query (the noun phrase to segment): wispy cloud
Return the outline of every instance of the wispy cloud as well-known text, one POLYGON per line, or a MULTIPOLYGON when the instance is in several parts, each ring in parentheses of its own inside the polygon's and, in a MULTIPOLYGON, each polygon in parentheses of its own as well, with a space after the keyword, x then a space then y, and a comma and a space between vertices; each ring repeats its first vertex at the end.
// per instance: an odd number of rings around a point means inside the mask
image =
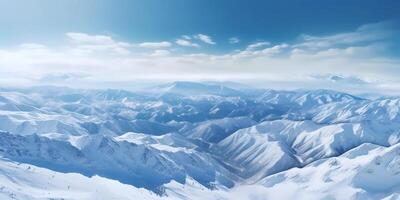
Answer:
POLYGON ((351 76, 349 76, 337 74, 327 73, 329 74, 316 74, 310 75, 310 78, 319 80, 333 82, 333 83, 346 84, 359 85, 370 84, 374 81, 369 81, 353 75, 351 76))
POLYGON ((198 34, 194 36, 195 38, 200 40, 205 43, 213 45, 217 44, 212 40, 212 38, 210 36, 202 34, 198 34))
POLYGON ((181 46, 190 47, 200 47, 200 45, 196 43, 194 43, 188 40, 182 39, 178 39, 174 42, 177 44, 181 46))
POLYGON ((167 48, 172 46, 172 44, 171 43, 166 41, 161 41, 163 42, 144 42, 139 44, 140 47, 149 48, 157 49, 162 48, 167 48))
POLYGON ((38 50, 47 50, 48 48, 44 45, 36 43, 24 43, 18 46, 23 49, 29 49, 33 50, 31 49, 38 50))
POLYGON ((240 39, 237 37, 230 37, 232 38, 228 38, 230 39, 228 40, 230 44, 236 44, 240 42, 240 39))
POLYGON ((186 35, 182 35, 182 38, 186 40, 191 40, 192 38, 190 36, 186 35))
POLYGON ((84 78, 88 77, 82 74, 61 73, 60 73, 56 74, 49 74, 42 76, 39 80, 40 82, 49 83, 56 83, 69 81, 78 80, 78 81, 83 78, 84 78))
POLYGON ((119 54, 129 54, 130 52, 128 48, 131 47, 131 44, 124 42, 115 41, 112 37, 104 35, 91 35, 84 33, 70 32, 65 35, 71 40, 73 44, 77 45, 75 50, 78 50, 82 52, 93 52, 98 51, 109 52, 119 54))
POLYGON ((166 50, 156 50, 150 55, 153 56, 168 56, 170 53, 170 51, 166 50))
POLYGON ((271 47, 261 48, 262 47, 271 44, 268 42, 260 42, 258 43, 250 44, 246 49, 242 50, 240 50, 234 53, 228 54, 230 58, 250 58, 265 57, 269 57, 280 54, 285 49, 289 48, 289 45, 285 43, 275 45, 271 47))
POLYGON ((66 36, 70 38, 71 40, 72 41, 79 44, 96 44, 101 45, 110 44, 114 44, 115 42, 110 36, 100 35, 91 35, 84 33, 72 32, 68 32, 70 33, 66 33, 66 36))
POLYGON ((248 50, 252 50, 265 46, 272 44, 269 42, 255 42, 257 43, 253 43, 249 45, 248 45, 246 49, 248 50))
POLYGON ((391 27, 395 25, 391 22, 382 22, 379 23, 363 25, 356 29, 356 31, 324 36, 314 36, 303 34, 300 38, 301 42, 295 45, 295 47, 314 49, 329 48, 340 45, 351 45, 364 44, 373 42, 377 42, 381 41, 391 35, 393 30, 391 27))

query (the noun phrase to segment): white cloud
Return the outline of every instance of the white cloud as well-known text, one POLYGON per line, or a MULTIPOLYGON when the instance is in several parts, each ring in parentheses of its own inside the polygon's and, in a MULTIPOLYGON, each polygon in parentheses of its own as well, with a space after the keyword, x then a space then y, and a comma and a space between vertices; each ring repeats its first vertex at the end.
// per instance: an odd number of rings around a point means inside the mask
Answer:
POLYGON ((163 42, 144 42, 139 44, 140 47, 147 48, 159 49, 160 48, 167 48, 172 46, 172 44, 171 43, 166 41, 161 41, 163 42))
POLYGON ((261 47, 270 45, 270 42, 256 42, 258 43, 254 43, 247 46, 247 50, 253 50, 261 47))
POLYGON ((54 83, 67 81, 71 80, 75 80, 73 79, 80 81, 78 80, 84 78, 88 77, 82 74, 69 74, 57 73, 55 74, 49 74, 45 75, 40 78, 40 81, 46 83, 54 83))
POLYGON ((299 38, 303 41, 296 45, 296 47, 303 48, 315 49, 330 48, 339 45, 354 45, 379 41, 391 35, 392 30, 384 29, 388 26, 392 26, 390 22, 381 22, 379 23, 363 25, 358 28, 352 32, 348 32, 331 35, 323 36, 319 36, 303 35, 299 38))
POLYGON ((289 46, 288 44, 284 43, 270 47, 266 48, 260 48, 267 45, 270 45, 270 43, 262 42, 259 43, 255 43, 250 45, 244 50, 240 51, 240 50, 234 53, 230 54, 230 58, 250 58, 265 57, 269 57, 277 55, 283 52, 283 50, 288 48, 289 46))
POLYGON ((150 55, 153 56, 166 56, 170 54, 170 51, 166 50, 156 50, 150 55))
POLYGON ((30 52, 32 54, 37 54, 48 53, 49 51, 49 50, 45 45, 36 43, 26 43, 19 45, 19 48, 20 52, 30 52))
POLYGON ((263 49, 262 51, 261 49, 261 54, 266 55, 272 55, 281 53, 283 50, 289 47, 289 45, 285 43, 281 43, 283 44, 276 45, 272 47, 263 49))
POLYGON ((352 58, 363 59, 372 57, 377 56, 382 52, 383 52, 389 47, 385 44, 379 43, 372 43, 359 46, 350 46, 338 47, 334 46, 325 48, 317 49, 300 48, 296 47, 291 50, 291 57, 308 57, 312 56, 315 58, 352 58))
POLYGON ((229 43, 232 44, 236 44, 240 42, 240 39, 236 37, 233 37, 229 38, 229 43))
MULTIPOLYGON (((349 42, 337 44, 332 39, 328 39, 330 44, 322 47, 312 48, 301 45, 305 42, 327 40, 326 38, 341 38, 343 34, 352 35, 352 32, 323 36, 311 36, 298 40, 294 43, 283 43, 271 44, 267 42, 257 42, 237 51, 228 51, 224 53, 213 53, 201 52, 199 48, 194 55, 191 49, 180 48, 176 49, 153 49, 149 50, 137 49, 138 45, 133 45, 120 41, 108 36, 81 34, 73 34, 70 38, 69 43, 51 47, 41 44, 21 44, 12 48, 0 49, 0 79, 2 84, 10 83, 31 85, 39 84, 49 76, 52 82, 78 87, 105 87, 114 86, 125 87, 133 81, 142 80, 199 80, 203 79, 240 81, 260 86, 288 89, 295 88, 321 88, 349 90, 362 92, 372 90, 396 92, 396 88, 389 85, 400 85, 400 60, 388 57, 381 53, 392 48, 385 45, 385 39, 383 35, 376 34, 375 39, 365 39, 360 42, 348 39, 349 42), (370 84, 351 84, 360 80, 377 80, 370 84), (118 53, 118 48, 123 51, 127 50, 129 54, 118 53), (73 78, 68 77, 63 74, 74 74, 73 78), (335 74, 336 76, 326 77, 325 74, 335 74), (61 75, 55 77, 51 74, 61 75)), ((199 47, 194 41, 181 38, 175 41, 178 45, 190 47, 199 47)), ((366 34, 377 33, 371 26, 363 26, 353 32, 366 34)))
POLYGON ((191 40, 192 38, 190 36, 186 35, 182 35, 182 38, 186 40, 191 40))
POLYGON ((23 49, 39 49, 44 50, 42 49, 46 49, 48 48, 44 45, 36 43, 24 43, 18 46, 23 49))
POLYGON ((205 43, 213 45, 217 44, 212 40, 212 38, 210 36, 202 34, 198 34, 194 36, 195 38, 200 40, 205 43))
POLYGON ((72 40, 74 42, 81 44, 81 43, 88 44, 114 44, 115 42, 110 36, 100 35, 91 35, 84 33, 72 32, 68 32, 70 33, 66 33, 66 36, 72 40))
POLYGON ((177 44, 181 46, 192 47, 199 47, 201 46, 196 43, 194 43, 188 40, 181 39, 177 39, 176 41, 176 45, 177 44))
POLYGON ((325 81, 327 81, 340 84, 347 84, 358 85, 371 84, 371 81, 365 80, 359 77, 355 76, 346 76, 346 75, 327 73, 329 74, 314 74, 310 75, 310 78, 325 81))
POLYGON ((92 53, 98 51, 113 53, 118 54, 122 54, 122 55, 131 53, 129 49, 132 45, 128 43, 115 41, 112 37, 104 35, 90 35, 85 33, 69 32, 70 33, 66 33, 66 35, 76 47, 76 51, 74 52, 88 53, 92 53))

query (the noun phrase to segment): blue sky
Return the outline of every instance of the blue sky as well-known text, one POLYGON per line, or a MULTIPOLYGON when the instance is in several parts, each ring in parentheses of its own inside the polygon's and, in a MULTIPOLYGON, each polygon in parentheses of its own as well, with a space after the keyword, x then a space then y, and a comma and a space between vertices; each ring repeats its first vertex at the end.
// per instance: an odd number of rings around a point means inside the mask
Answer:
POLYGON ((132 42, 144 40, 163 40, 172 39, 180 35, 194 33, 205 33, 212 36, 221 42, 223 48, 227 38, 236 36, 247 42, 253 42, 257 40, 265 40, 278 42, 295 40, 297 36, 304 33, 312 35, 320 35, 351 31, 361 25, 395 19, 399 18, 400 2, 395 0, 350 0, 329 0, 325 1, 305 0, 256 1, 208 0, 197 1, 193 0, 175 0, 166 2, 158 0, 120 0, 116 2, 108 0, 62 0, 56 1, 50 0, 32 1, 12 0, 14 1, 0 0, 0 21, 3 26, 1 37, 3 43, 8 43, 24 41, 46 42, 55 41, 65 32, 82 32, 94 34, 111 34, 132 42))
POLYGON ((56 84, 78 87, 82 86, 121 87, 127 84, 140 81, 203 80, 229 80, 279 88, 312 87, 317 84, 322 87, 368 91, 372 84, 376 89, 390 93, 396 93, 400 84, 398 63, 400 54, 399 39, 400 1, 392 0, 338 0, 314 1, 310 0, 250 1, 204 0, 200 1, 188 0, 159 1, 153 0, 122 0, 118 1, 104 0, 52 0, 30 1, 15 0, 11 1, 0 0, 0 84, 7 85, 56 84))

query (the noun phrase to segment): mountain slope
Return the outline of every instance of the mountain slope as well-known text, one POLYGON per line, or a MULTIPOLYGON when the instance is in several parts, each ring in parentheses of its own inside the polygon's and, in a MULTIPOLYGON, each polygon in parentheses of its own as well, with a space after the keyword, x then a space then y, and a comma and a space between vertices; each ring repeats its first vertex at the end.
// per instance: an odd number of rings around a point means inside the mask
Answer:
POLYGON ((278 198, 289 199, 293 198, 304 199, 325 199, 329 198, 336 199, 375 199, 392 198, 396 199, 400 191, 400 160, 399 158, 400 146, 396 145, 386 148, 376 145, 365 143, 336 158, 332 158, 315 162, 301 169, 296 168, 265 178, 259 182, 268 188, 269 198, 278 198))

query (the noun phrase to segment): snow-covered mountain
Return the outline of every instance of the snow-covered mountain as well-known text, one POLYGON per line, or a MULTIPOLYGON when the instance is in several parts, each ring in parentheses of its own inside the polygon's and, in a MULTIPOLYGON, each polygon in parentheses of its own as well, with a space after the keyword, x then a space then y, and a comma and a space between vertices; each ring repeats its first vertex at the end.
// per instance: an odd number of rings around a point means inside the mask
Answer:
POLYGON ((215 83, 174 82, 134 92, 122 90, 84 90, 50 86, 19 89, 1 89, 0 97, 0 199, 294 199, 400 199, 400 181, 398 164, 400 133, 400 97, 380 98, 371 100, 344 93, 327 90, 311 90, 283 91, 255 89, 243 86, 233 88, 215 83))

